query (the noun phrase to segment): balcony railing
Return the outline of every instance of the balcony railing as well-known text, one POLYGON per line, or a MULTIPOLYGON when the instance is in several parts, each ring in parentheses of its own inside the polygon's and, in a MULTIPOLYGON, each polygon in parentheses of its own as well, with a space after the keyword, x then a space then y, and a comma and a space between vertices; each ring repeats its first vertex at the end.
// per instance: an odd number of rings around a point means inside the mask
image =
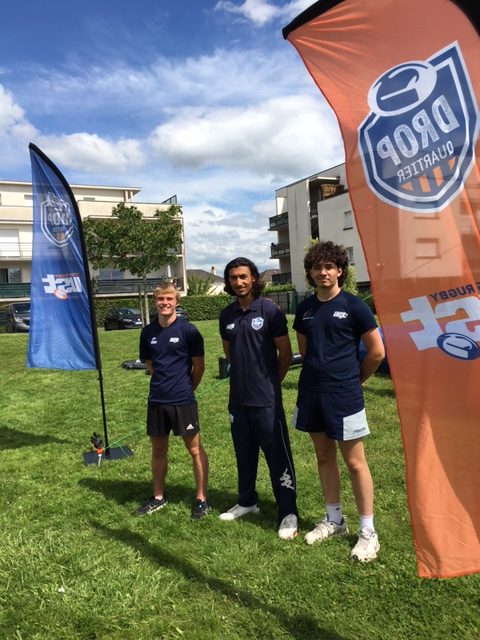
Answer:
POLYGON ((269 230, 276 230, 281 227, 288 226, 288 213, 286 212, 269 218, 269 230))
MULTIPOLYGON (((100 280, 92 278, 92 288, 94 295, 105 296, 112 295, 116 296, 121 295, 138 295, 139 290, 143 291, 142 279, 100 280)), ((0 298, 26 298, 30 297, 30 283, 20 283, 16 284, 13 283, 9 284, 0 284, 0 298)), ((163 282, 162 278, 147 279, 147 289, 150 294, 154 292, 155 287, 163 282)), ((174 278, 177 288, 183 291, 184 287, 183 278, 174 278)))
POLYGON ((288 256, 290 253, 290 242, 284 242, 276 244, 271 242, 271 258, 275 258, 288 256))

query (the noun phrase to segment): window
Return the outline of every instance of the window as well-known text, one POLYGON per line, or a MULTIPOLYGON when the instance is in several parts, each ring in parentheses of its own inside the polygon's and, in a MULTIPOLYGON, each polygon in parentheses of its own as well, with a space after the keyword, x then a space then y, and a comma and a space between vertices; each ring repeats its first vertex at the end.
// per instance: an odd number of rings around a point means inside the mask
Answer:
POLYGON ((350 264, 354 265, 355 264, 354 257, 354 252, 353 247, 348 247, 346 248, 348 259, 350 264))
POLYGON ((352 229, 353 227, 353 220, 352 211, 350 210, 344 212, 344 224, 343 229, 345 230, 352 229))
POLYGON ((31 194, 24 194, 24 200, 29 201, 33 201, 33 195, 31 194))
POLYGON ((22 282, 21 277, 21 269, 12 267, 13 268, 4 268, 0 269, 0 284, 18 284, 22 282))
POLYGON ((19 237, 18 230, 12 229, 2 229, 0 232, 0 257, 20 257, 20 252, 19 237))
POLYGON ((85 201, 95 201, 95 197, 89 197, 85 196, 83 199, 85 201))

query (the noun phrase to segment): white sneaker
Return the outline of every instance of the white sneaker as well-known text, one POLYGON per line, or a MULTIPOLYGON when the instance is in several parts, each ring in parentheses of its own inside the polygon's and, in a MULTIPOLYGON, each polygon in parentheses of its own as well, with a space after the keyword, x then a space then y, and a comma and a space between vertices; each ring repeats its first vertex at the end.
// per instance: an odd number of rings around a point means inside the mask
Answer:
POLYGON ((249 513, 257 513, 260 511, 257 504, 246 507, 237 504, 231 508, 227 511, 219 515, 219 519, 226 521, 232 521, 242 517, 249 513))
POLYGON ((348 534, 348 529, 345 522, 345 519, 342 519, 342 523, 338 524, 327 520, 327 515, 321 521, 317 523, 314 529, 305 535, 304 539, 307 544, 312 545, 317 541, 321 541, 334 536, 342 536, 348 534))
POLYGON ((289 514, 283 518, 280 524, 278 531, 278 535, 281 539, 286 540, 294 539, 297 534, 298 530, 298 522, 296 514, 289 514))
POLYGON ((375 559, 380 548, 377 533, 366 527, 362 527, 358 532, 358 540, 356 544, 353 548, 350 555, 351 559, 361 562, 369 562, 375 559))

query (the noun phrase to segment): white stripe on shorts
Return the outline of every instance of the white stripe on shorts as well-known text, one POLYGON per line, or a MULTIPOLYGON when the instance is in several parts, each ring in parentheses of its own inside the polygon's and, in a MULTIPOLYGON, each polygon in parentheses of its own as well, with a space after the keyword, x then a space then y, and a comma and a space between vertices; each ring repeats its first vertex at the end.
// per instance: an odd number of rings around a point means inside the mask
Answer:
POLYGON ((343 440, 346 441, 366 436, 370 433, 367 421, 365 409, 362 409, 361 411, 343 418, 343 440))

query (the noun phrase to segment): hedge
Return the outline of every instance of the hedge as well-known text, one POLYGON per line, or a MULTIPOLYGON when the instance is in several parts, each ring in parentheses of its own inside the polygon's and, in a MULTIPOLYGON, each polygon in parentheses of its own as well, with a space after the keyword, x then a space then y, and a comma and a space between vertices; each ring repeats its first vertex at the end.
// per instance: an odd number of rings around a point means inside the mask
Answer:
MULTIPOLYGON (((181 298, 180 305, 188 311, 189 320, 194 321, 217 319, 221 310, 232 300, 228 295, 206 296, 186 296, 181 298)), ((97 326, 103 326, 103 321, 105 316, 111 308, 120 307, 139 308, 139 298, 137 296, 128 298, 95 298, 95 310, 97 326)), ((149 295, 150 307, 151 311, 155 306, 153 297, 149 295)))

